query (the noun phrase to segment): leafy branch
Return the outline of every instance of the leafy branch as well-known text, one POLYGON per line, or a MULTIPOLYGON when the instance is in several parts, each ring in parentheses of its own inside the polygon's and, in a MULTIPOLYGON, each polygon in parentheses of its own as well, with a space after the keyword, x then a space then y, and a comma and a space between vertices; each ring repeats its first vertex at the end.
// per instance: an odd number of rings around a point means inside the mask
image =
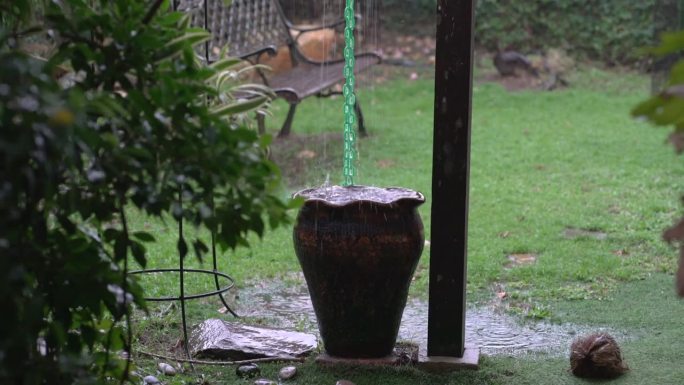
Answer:
MULTIPOLYGON (((638 105, 633 109, 632 116, 646 120, 657 126, 674 127, 667 140, 673 145, 678 154, 684 153, 684 60, 680 60, 672 67, 668 82, 664 90, 638 105)), ((679 267, 676 280, 678 296, 684 297, 684 218, 681 218, 675 225, 665 230, 663 237, 668 243, 679 243, 680 249, 679 267)), ((662 35, 660 45, 644 51, 659 57, 670 55, 680 55, 684 48, 684 31, 666 33, 662 35)))
MULTIPOLYGON (((249 128, 251 113, 269 105, 270 90, 242 83, 238 61, 227 58, 209 67, 197 62, 193 45, 209 37, 206 32, 189 28, 184 15, 166 10, 162 0, 149 6, 137 0, 67 0, 46 4, 40 30, 51 30, 60 43, 54 55, 42 61, 18 51, 6 32, 21 30, 19 19, 8 19, 0 34, 0 155, 0 265, 0 353, 0 383, 105 383, 114 377, 122 383, 130 380, 132 337, 131 313, 133 306, 145 310, 142 288, 129 273, 130 257, 143 268, 147 262, 146 242, 154 242, 152 235, 132 231, 127 213, 130 209, 158 219, 168 215, 197 227, 209 228, 224 249, 247 245, 250 232, 262 236, 267 226, 275 227, 288 222, 290 204, 278 197, 279 171, 265 156, 268 141, 249 128), (69 68, 72 79, 68 87, 62 87, 53 76, 61 68, 69 68), (182 207, 176 194, 183 185, 182 207), (127 352, 125 362, 115 352, 127 352)), ((198 259, 208 250, 200 238, 189 240, 198 259)), ((19 0, 12 3, 24 7, 28 0, 19 0)))

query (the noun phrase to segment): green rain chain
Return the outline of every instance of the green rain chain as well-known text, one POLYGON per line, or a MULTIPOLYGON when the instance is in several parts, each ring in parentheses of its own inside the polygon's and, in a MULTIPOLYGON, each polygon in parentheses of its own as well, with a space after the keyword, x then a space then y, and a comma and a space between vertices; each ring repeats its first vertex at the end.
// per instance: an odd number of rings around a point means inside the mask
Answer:
POLYGON ((356 173, 356 167, 355 165, 357 157, 356 144, 356 133, 354 126, 356 120, 355 109, 356 97, 354 93, 355 81, 354 70, 355 62, 354 49, 355 45, 354 30, 356 22, 354 12, 354 0, 346 0, 346 6, 344 12, 346 22, 346 26, 344 31, 345 41, 345 47, 344 52, 345 64, 343 72, 345 79, 345 84, 343 88, 344 104, 344 158, 343 169, 344 181, 343 186, 347 187, 354 185, 354 177, 356 173))

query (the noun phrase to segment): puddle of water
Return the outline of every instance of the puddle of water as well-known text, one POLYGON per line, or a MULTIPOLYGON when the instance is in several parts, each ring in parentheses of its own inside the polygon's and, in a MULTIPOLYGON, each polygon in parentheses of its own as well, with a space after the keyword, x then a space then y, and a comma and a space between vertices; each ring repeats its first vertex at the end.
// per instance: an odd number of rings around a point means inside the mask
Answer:
MULTIPOLYGON (((571 342, 576 336, 591 332, 606 332, 623 338, 624 334, 603 328, 566 324, 561 325, 544 322, 521 321, 515 317, 503 313, 492 307, 468 307, 466 314, 466 342, 479 347, 482 353, 488 355, 521 355, 531 353, 546 353, 556 355, 567 355, 571 342)), ((243 290, 240 294, 238 313, 242 316, 259 318, 264 320, 266 324, 277 327, 293 329, 318 335, 315 314, 305 285, 289 286, 275 284, 266 286, 252 287, 243 290)), ((401 341, 409 341, 419 345, 422 353, 426 351, 428 302, 410 298, 404 312, 398 338, 401 341)))
POLYGON ((398 187, 381 188, 370 186, 351 186, 347 187, 333 186, 323 186, 325 187, 303 190, 294 195, 311 200, 320 200, 334 206, 343 206, 360 201, 366 201, 381 204, 389 204, 406 199, 414 200, 417 202, 424 202, 424 198, 422 194, 412 190, 398 187))

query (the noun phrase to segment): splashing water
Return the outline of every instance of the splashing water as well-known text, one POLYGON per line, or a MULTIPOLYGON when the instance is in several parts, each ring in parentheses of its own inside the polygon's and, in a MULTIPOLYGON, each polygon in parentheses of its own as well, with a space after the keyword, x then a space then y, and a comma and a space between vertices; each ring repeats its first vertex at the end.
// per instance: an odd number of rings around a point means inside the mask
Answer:
MULTIPOLYGON (((543 321, 521 320, 489 305, 468 306, 466 325, 466 339, 467 343, 478 347, 483 354, 492 355, 519 356, 538 353, 559 357, 567 354, 567 349, 576 336, 593 332, 606 332, 618 337, 622 340, 632 340, 639 337, 622 330, 581 324, 556 324, 543 321)), ((296 275, 287 277, 292 282, 274 281, 244 288, 239 294, 238 312, 245 317, 253 317, 271 326, 313 333, 317 333, 317 321, 303 276, 296 275)), ((408 341, 419 345, 422 353, 427 352, 427 328, 428 304, 425 300, 414 298, 408 300, 402 319, 398 337, 400 341, 408 341)))
POLYGON ((343 88, 344 104, 344 139, 343 186, 347 187, 354 185, 354 177, 356 174, 356 160, 358 156, 356 150, 356 133, 354 129, 354 125, 356 120, 355 109, 356 97, 354 92, 355 80, 354 70, 355 62, 354 50, 355 46, 354 30, 356 22, 354 12, 354 0, 346 0, 346 4, 344 12, 346 23, 344 32, 345 42, 344 56, 345 60, 344 72, 345 84, 343 88))

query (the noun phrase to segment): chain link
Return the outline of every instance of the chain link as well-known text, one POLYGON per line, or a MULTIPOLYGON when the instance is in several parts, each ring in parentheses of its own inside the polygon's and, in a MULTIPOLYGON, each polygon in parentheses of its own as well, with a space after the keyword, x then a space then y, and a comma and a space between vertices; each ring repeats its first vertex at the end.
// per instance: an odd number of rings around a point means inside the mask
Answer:
POLYGON ((343 71, 345 79, 345 84, 343 88, 344 102, 344 152, 343 175, 344 179, 343 186, 350 186, 354 185, 354 178, 356 174, 356 161, 358 157, 356 146, 356 133, 354 126, 356 120, 355 109, 356 97, 354 93, 355 79, 354 70, 355 62, 354 49, 355 45, 354 30, 356 22, 354 12, 354 0, 346 0, 346 6, 344 12, 346 23, 344 32, 345 40, 344 59, 345 57, 345 66, 343 71))

